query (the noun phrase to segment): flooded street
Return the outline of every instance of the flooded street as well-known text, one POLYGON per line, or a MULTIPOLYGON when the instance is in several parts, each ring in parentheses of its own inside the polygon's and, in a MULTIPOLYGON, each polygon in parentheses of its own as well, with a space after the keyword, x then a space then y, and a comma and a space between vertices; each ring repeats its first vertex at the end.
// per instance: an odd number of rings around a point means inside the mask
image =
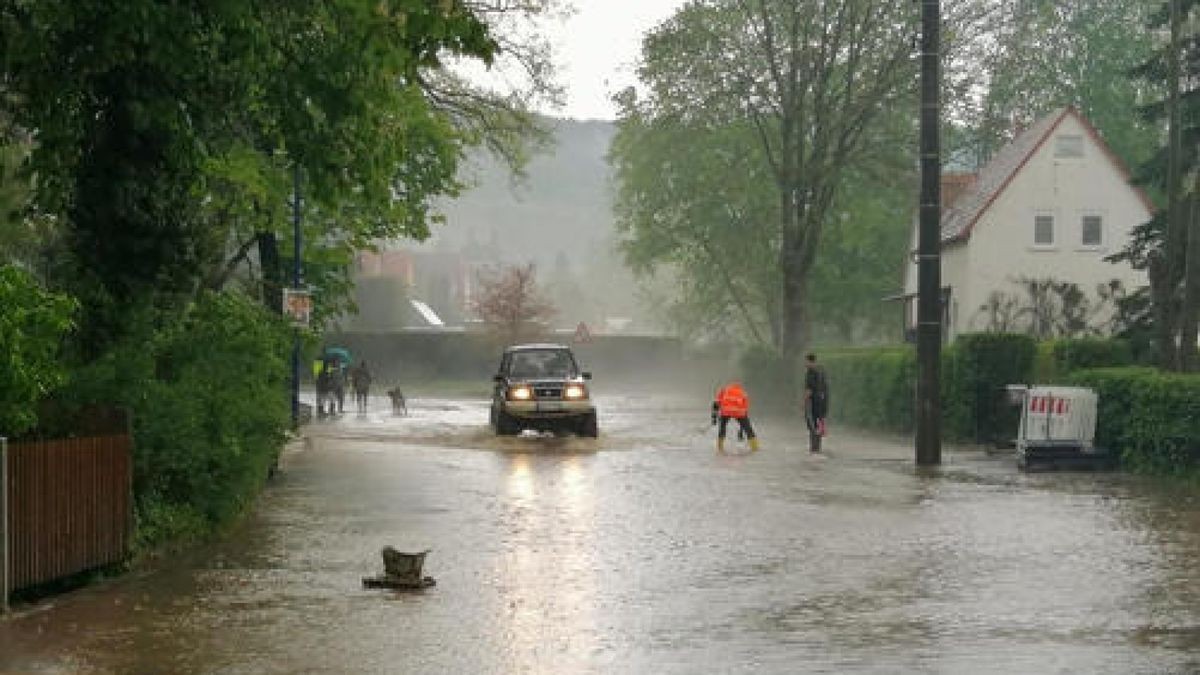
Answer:
POLYGON ((149 572, 137 573, 26 608, 0 623, 0 672, 69 673, 795 673, 1200 673, 1200 498, 1138 479, 1112 474, 1021 474, 1010 456, 947 452, 943 468, 923 475, 914 469, 908 443, 845 435, 833 428, 826 457, 808 455, 800 429, 762 421, 762 452, 716 456, 706 402, 644 397, 602 398, 600 439, 529 437, 495 439, 487 426, 486 401, 462 399, 414 400, 409 418, 394 418, 379 399, 373 412, 312 425, 309 442, 293 447, 251 516, 220 542, 149 572), (364 589, 360 579, 383 571, 379 551, 385 544, 409 551, 432 549, 424 567, 437 586, 414 594, 364 589))

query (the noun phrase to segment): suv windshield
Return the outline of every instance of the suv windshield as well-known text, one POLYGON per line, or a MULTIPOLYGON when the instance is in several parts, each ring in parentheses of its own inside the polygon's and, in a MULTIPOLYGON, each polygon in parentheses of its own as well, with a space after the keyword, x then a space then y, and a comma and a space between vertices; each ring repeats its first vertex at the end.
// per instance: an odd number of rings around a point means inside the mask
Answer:
POLYGON ((571 378, 576 377, 577 369, 571 354, 565 350, 555 349, 553 350, 525 350, 513 352, 509 368, 509 376, 516 378, 571 378))

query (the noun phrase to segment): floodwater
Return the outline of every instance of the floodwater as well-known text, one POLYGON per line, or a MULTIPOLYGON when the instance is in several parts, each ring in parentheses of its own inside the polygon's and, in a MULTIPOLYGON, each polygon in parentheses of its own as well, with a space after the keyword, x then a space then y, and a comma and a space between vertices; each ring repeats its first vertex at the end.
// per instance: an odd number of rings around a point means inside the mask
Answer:
POLYGON ((809 456, 798 427, 762 423, 763 451, 753 454, 714 455, 706 403, 646 396, 602 398, 600 439, 491 436, 483 400, 412 400, 410 417, 394 418, 379 399, 375 411, 312 425, 309 440, 292 448, 252 514, 222 541, 140 572, 40 603, 0 621, 0 672, 87 673, 1169 673, 1200 673, 1200 495, 1117 474, 1019 473, 1011 457, 957 451, 935 472, 915 471, 907 442, 830 432, 827 456, 809 456), (383 570, 379 550, 387 544, 408 551, 431 549, 424 569, 438 584, 420 593, 365 590, 360 580, 383 570))

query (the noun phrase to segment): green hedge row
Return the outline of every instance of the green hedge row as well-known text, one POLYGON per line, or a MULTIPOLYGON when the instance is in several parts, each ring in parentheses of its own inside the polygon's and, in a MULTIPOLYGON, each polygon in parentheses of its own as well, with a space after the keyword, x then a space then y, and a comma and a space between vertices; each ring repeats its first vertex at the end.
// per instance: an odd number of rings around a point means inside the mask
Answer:
POLYGON ((1130 366, 1136 363, 1132 346, 1128 341, 1117 339, 1093 338, 1046 340, 1038 344, 1034 370, 1034 381, 1041 383, 1064 382, 1074 370, 1130 366))
MULTIPOLYGON (((1141 473, 1194 475, 1200 471, 1200 376, 1163 373, 1153 369, 1126 366, 1134 360, 1129 346, 1121 341, 1091 339, 1050 341, 1036 345, 1025 335, 965 335, 944 350, 941 365, 944 434, 951 439, 984 441, 1011 436, 1015 431, 1020 410, 1003 402, 1003 385, 1014 382, 1060 383, 1094 388, 1100 396, 1096 444, 1118 451, 1125 466, 1141 473)), ((911 346, 832 351, 823 358, 830 375, 831 413, 837 421, 853 427, 908 433, 913 429, 917 354, 911 346)))
POLYGON ((1200 471, 1200 376, 1165 373, 1153 369, 1133 367, 1084 370, 1073 373, 1068 380, 1072 384, 1093 388, 1099 395, 1098 420, 1096 434, 1096 444, 1119 452, 1124 465, 1138 472, 1170 475, 1195 474, 1200 471))
MULTIPOLYGON (((1017 412, 1004 403, 1006 384, 1028 382, 1033 368, 1035 344, 1029 336, 1004 334, 974 334, 961 336, 954 344, 943 349, 941 363, 941 385, 944 435, 953 439, 983 442, 1011 436, 1015 429, 1017 412)), ((915 349, 907 346, 833 352, 823 358, 830 375, 831 413, 836 420, 849 425, 888 431, 907 432, 913 429, 917 369, 915 349)))

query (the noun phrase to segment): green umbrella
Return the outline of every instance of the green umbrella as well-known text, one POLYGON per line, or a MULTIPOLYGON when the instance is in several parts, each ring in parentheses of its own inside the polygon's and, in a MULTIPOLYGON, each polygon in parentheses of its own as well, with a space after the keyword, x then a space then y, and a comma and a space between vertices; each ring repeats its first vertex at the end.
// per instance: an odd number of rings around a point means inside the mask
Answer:
POLYGON ((341 347, 329 347, 324 350, 324 357, 326 360, 336 358, 346 365, 350 364, 353 360, 350 351, 341 347))

